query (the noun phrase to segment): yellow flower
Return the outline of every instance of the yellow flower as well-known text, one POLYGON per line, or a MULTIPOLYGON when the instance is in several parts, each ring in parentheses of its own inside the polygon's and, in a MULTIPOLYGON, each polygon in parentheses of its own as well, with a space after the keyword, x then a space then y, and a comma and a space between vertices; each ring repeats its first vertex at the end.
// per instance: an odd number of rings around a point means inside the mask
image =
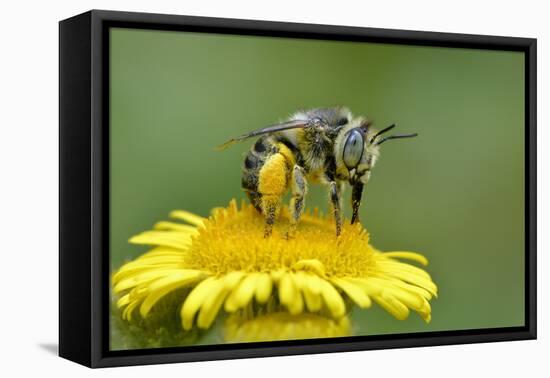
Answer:
POLYGON ((431 317, 430 299, 437 294, 437 288, 426 271, 397 259, 408 259, 427 266, 426 258, 416 253, 400 251, 383 253, 370 246, 368 232, 359 224, 345 224, 339 237, 335 236, 332 217, 319 215, 317 211, 304 214, 292 239, 285 238, 289 223, 289 209, 283 209, 270 238, 264 238, 264 218, 250 205, 242 203, 240 210, 233 199, 227 208, 215 208, 208 219, 183 211, 172 211, 171 217, 188 223, 158 222, 153 229, 130 238, 131 243, 155 246, 152 250, 121 267, 112 277, 113 293, 121 295, 117 303, 124 318, 130 320, 137 307, 142 317, 146 317, 158 301, 166 295, 178 289, 187 288, 183 295, 180 316, 183 328, 189 330, 195 325, 205 330, 213 324, 221 310, 231 314, 248 309, 264 309, 272 318, 258 319, 256 324, 269 323, 284 316, 292 316, 301 321, 311 321, 310 313, 339 323, 352 305, 369 308, 374 301, 398 319, 408 318, 410 308, 415 311, 428 323, 431 317), (279 311, 290 315, 273 315, 279 311))
POLYGON ((323 317, 319 315, 311 313, 303 313, 295 315, 285 312, 276 312, 258 316, 249 319, 241 314, 233 314, 225 321, 224 330, 224 336, 226 341, 231 342, 253 342, 307 339, 316 338, 339 337, 349 336, 351 333, 351 327, 349 318, 345 316, 339 319, 334 319, 323 317))

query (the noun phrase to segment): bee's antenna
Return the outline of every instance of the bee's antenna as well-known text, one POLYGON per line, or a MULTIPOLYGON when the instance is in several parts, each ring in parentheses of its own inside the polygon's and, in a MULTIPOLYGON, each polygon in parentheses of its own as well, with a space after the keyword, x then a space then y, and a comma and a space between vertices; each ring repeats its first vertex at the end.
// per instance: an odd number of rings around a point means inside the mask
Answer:
POLYGON ((410 138, 418 136, 418 133, 413 133, 411 134, 405 134, 388 136, 383 138, 378 142, 377 141, 376 145, 379 145, 388 140, 393 139, 410 138))
MULTIPOLYGON (((371 145, 374 142, 377 137, 386 132, 392 129, 397 125, 393 124, 381 130, 377 133, 371 138, 370 143, 371 145)), ((378 144, 380 144, 379 142, 378 144)))

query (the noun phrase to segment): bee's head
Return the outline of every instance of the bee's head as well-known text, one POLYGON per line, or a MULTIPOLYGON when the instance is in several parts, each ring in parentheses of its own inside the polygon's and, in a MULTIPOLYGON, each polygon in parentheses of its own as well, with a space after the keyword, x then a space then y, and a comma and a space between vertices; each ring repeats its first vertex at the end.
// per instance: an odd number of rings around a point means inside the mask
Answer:
POLYGON ((359 118, 353 120, 341 129, 336 139, 334 147, 334 155, 336 159, 337 172, 340 176, 347 177, 350 183, 361 182, 366 183, 375 164, 379 155, 379 146, 386 141, 391 139, 415 137, 418 134, 407 134, 401 135, 381 136, 386 132, 394 128, 395 124, 378 131, 371 127, 371 123, 364 119, 359 118))

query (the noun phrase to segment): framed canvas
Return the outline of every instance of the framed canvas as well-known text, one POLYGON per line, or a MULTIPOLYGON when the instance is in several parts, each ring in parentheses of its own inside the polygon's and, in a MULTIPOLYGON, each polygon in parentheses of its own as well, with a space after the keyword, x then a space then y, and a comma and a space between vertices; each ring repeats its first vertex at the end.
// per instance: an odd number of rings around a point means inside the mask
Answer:
POLYGON ((536 338, 536 117, 536 39, 102 11, 94 10, 60 22, 60 264, 59 353, 63 357, 91 367, 97 367, 530 339, 536 338))

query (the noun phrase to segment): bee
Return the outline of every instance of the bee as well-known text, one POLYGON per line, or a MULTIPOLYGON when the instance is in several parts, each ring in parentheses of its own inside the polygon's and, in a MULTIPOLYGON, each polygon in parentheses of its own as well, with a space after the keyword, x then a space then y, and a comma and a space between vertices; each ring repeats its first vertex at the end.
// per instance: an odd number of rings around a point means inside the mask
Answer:
POLYGON ((224 149, 234 143, 254 137, 259 137, 246 155, 242 173, 242 186, 254 207, 265 216, 264 236, 269 238, 281 206, 282 197, 291 189, 290 211, 291 215, 288 236, 292 236, 303 211, 309 182, 327 185, 335 221, 336 235, 340 235, 342 227, 342 208, 341 197, 346 181, 352 188, 351 198, 352 212, 351 224, 359 221, 359 211, 363 190, 369 179, 373 168, 380 154, 380 145, 388 140, 415 137, 417 133, 400 135, 382 136, 387 132, 394 128, 393 124, 379 131, 371 127, 371 123, 364 117, 353 117, 349 109, 345 107, 331 107, 298 111, 286 121, 259 129, 229 140, 217 149, 224 149))

